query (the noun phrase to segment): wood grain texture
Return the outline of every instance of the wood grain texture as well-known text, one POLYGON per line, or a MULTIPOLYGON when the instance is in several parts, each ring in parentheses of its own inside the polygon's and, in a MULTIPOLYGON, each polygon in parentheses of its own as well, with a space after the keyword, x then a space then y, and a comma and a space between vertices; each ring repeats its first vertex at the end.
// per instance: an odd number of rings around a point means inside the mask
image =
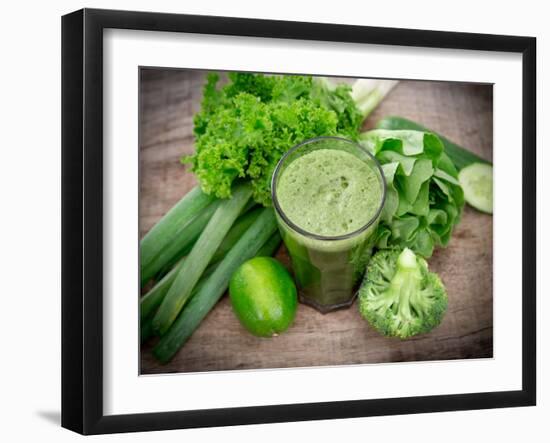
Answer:
MULTIPOLYGON (((256 338, 244 330, 233 313, 227 296, 210 312, 197 331, 169 364, 162 366, 150 355, 155 339, 143 344, 141 354, 141 372, 145 374, 223 370, 341 365, 350 364, 493 357, 493 295, 492 218, 467 207, 447 249, 436 250, 429 262, 431 269, 439 273, 448 290, 449 300, 448 312, 440 326, 428 334, 404 341, 382 337, 360 317, 355 303, 351 308, 323 315, 308 306, 300 304, 294 323, 286 333, 271 339, 256 338)), ((180 156, 194 152, 192 132, 194 114, 200 107, 204 73, 196 71, 164 70, 147 69, 141 71, 140 96, 140 234, 147 232, 197 181, 179 162, 180 156)), ((492 158, 492 86, 441 82, 402 81, 364 124, 366 128, 372 127, 379 118, 389 115, 399 115, 419 122, 488 159, 492 158)), ((291 266, 283 245, 276 255, 285 265, 291 266)))

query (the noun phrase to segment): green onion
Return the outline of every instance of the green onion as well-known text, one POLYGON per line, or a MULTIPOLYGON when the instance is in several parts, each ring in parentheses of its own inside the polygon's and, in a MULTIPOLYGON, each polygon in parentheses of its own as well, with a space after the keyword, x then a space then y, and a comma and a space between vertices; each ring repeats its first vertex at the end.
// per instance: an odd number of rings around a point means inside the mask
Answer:
POLYGON ((140 339, 141 343, 145 342, 147 340, 151 337, 153 336, 152 323, 152 317, 147 317, 146 319, 142 319, 140 322, 140 339))
POLYGON ((221 201, 218 207, 193 247, 190 253, 179 270, 176 278, 161 304, 153 320, 153 330, 161 336, 165 333, 178 315, 181 309, 191 294, 194 287, 233 224, 245 206, 252 194, 252 190, 249 184, 240 184, 235 188, 232 198, 221 201))
MULTIPOLYGON (((142 343, 153 336, 152 321, 153 315, 149 315, 154 313, 154 312, 162 300, 168 288, 161 295, 157 305, 149 311, 147 315, 143 315, 143 301, 146 296, 142 297, 140 334, 142 343)), ((255 256, 272 256, 279 247, 282 239, 279 233, 275 232, 260 249, 255 256)), ((194 289, 191 298, 199 291, 205 283, 207 279, 216 269, 219 263, 214 263, 205 270, 201 278, 194 289)))
POLYGON ((146 318, 159 307, 170 287, 173 283, 179 271, 183 265, 185 258, 182 258, 178 264, 168 273, 149 291, 140 299, 140 317, 142 321, 146 318))
POLYGON ((153 350, 154 356, 163 363, 168 362, 189 338, 227 289, 230 278, 235 271, 242 263, 256 255, 264 243, 269 239, 271 248, 275 248, 280 241, 280 237, 271 238, 277 229, 275 216, 272 208, 264 208, 258 218, 228 253, 213 273, 206 281, 200 291, 196 292, 168 331, 160 340, 153 350))
MULTIPOLYGON (((155 315, 150 315, 141 320, 140 331, 141 342, 143 343, 146 340, 155 335, 152 326, 152 321, 155 315)), ((203 277, 199 281, 193 290, 193 294, 200 290, 204 285, 207 279, 216 268, 218 264, 214 264, 205 270, 203 277)))
POLYGON ((142 287, 146 283, 164 268, 172 268, 175 263, 190 251, 193 245, 202 232, 219 205, 219 199, 211 203, 205 208, 193 219, 188 223, 173 237, 171 242, 161 251, 146 265, 141 265, 141 283, 142 287))
MULTIPOLYGON (((157 308, 161 303, 169 287, 163 292, 159 292, 155 294, 155 299, 156 305, 152 305, 153 301, 151 299, 147 306, 147 315, 144 315, 143 304, 141 306, 141 327, 140 325, 142 342, 147 339, 155 335, 152 325, 152 321, 157 308)), ((206 269, 193 290, 192 295, 198 291, 203 286, 207 279, 214 271, 218 265, 217 263, 211 265, 206 269)))
POLYGON ((214 197, 203 193, 201 189, 197 186, 188 193, 158 221, 148 233, 143 238, 140 243, 140 264, 142 269, 150 265, 154 258, 178 236, 188 223, 213 201, 214 197))
POLYGON ((351 95, 357 107, 365 119, 378 105, 393 88, 397 85, 398 81, 390 80, 368 79, 357 79, 352 86, 352 90, 351 95))
MULTIPOLYGON (((179 233, 172 243, 159 254, 147 268, 142 271, 141 276, 141 285, 143 286, 152 278, 161 278, 167 274, 178 262, 182 257, 188 254, 215 211, 220 201, 216 200, 208 206, 179 233)), ((249 210, 257 204, 251 199, 242 211, 245 214, 240 217, 244 217, 249 210)))
POLYGON ((276 252, 280 245, 282 240, 280 235, 277 230, 267 241, 260 249, 255 256, 262 257, 268 256, 272 256, 276 252))
POLYGON ((263 209, 259 207, 251 211, 245 213, 238 218, 220 245, 213 257, 211 263, 215 263, 221 260, 233 247, 240 238, 258 217, 263 209))
MULTIPOLYGON (((175 280, 180 269, 182 268, 185 258, 182 258, 152 289, 140 299, 140 317, 142 321, 153 313, 160 305, 166 294, 175 280)), ((229 231, 218 248, 211 260, 210 265, 214 264, 223 258, 226 254, 235 244, 248 228, 257 218, 261 212, 261 208, 257 208, 242 215, 238 218, 229 231)), ((203 275, 207 273, 210 268, 208 268, 203 275)))

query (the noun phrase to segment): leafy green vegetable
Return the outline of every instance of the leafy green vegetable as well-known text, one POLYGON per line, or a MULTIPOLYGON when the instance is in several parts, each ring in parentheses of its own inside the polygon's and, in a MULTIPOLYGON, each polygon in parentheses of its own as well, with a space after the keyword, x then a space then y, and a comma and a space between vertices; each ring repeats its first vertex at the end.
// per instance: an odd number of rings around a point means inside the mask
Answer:
POLYGON ((356 139, 364 117, 351 95, 351 86, 344 84, 335 85, 326 79, 315 79, 309 76, 266 76, 261 74, 231 73, 229 83, 218 89, 219 75, 210 73, 205 87, 201 110, 195 117, 196 154, 182 158, 183 163, 192 163, 192 169, 199 179, 204 192, 222 198, 231 197, 231 185, 238 177, 251 179, 254 199, 265 206, 271 206, 270 181, 274 167, 285 152, 294 145, 312 137, 336 135, 356 139))
POLYGON ((415 255, 410 249, 406 248, 402 251, 397 249, 377 251, 369 263, 366 275, 359 292, 359 308, 362 315, 369 323, 373 327, 384 335, 404 339, 419 334, 426 333, 439 325, 446 311, 448 302, 445 288, 437 273, 429 272, 427 262, 421 257, 415 255))
POLYGON ((457 179, 457 171, 449 157, 445 154, 442 142, 436 135, 426 132, 406 130, 390 130, 378 129, 362 133, 359 141, 380 160, 387 184, 386 201, 376 235, 376 246, 381 249, 396 247, 403 248, 407 247, 427 258, 431 256, 436 246, 446 246, 450 239, 454 226, 459 222, 464 204, 464 197, 462 189, 457 179))
POLYGON ((393 130, 414 130, 433 133, 439 137, 445 147, 445 152, 449 157, 457 169, 460 170, 469 165, 475 163, 484 163, 491 164, 490 162, 482 158, 465 148, 454 143, 443 136, 417 123, 402 117, 392 116, 388 116, 378 121, 375 128, 393 130))

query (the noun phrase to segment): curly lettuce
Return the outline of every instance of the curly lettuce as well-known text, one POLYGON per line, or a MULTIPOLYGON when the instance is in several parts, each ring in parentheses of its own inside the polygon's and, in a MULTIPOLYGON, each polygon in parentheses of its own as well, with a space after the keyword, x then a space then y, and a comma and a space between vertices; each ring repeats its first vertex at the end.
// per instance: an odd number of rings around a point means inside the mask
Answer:
POLYGON ((293 146, 311 137, 338 135, 353 139, 357 139, 364 115, 357 107, 351 95, 351 86, 344 84, 336 85, 325 79, 319 79, 308 76, 268 76, 260 74, 229 73, 229 83, 219 88, 219 75, 210 74, 204 87, 201 110, 194 118, 194 133, 196 141, 196 154, 182 158, 182 162, 192 164, 192 170, 198 178, 204 192, 220 198, 230 198, 232 184, 239 179, 247 179, 251 181, 254 199, 264 206, 271 206, 270 187, 271 175, 277 163, 284 153, 293 146))
POLYGON ((447 246, 454 228, 460 220, 464 204, 464 197, 462 189, 457 179, 458 175, 455 166, 445 153, 443 144, 437 136, 428 132, 405 130, 393 130, 377 129, 361 134, 360 141, 380 162, 386 179, 387 187, 386 199, 376 236, 376 245, 380 250, 394 247, 407 248, 426 258, 430 258, 436 246, 447 246))

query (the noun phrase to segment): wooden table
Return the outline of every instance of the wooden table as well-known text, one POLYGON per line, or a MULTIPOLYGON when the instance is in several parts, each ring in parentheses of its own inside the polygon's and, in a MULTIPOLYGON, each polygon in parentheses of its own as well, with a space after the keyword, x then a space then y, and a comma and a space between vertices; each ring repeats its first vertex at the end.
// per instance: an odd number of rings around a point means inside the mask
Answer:
MULTIPOLYGON (((439 273, 447 288, 449 299, 448 311, 441 325, 430 333, 405 341, 382 337, 361 318, 355 303, 351 308, 323 315, 308 306, 300 304, 293 324, 287 332, 275 338, 255 338, 242 327, 233 313, 226 295, 210 313, 199 328, 169 364, 161 365, 150 355, 155 339, 143 344, 141 354, 141 372, 145 374, 264 368, 304 367, 309 366, 477 358, 492 357, 493 338, 492 253, 492 218, 466 206, 461 224, 456 228, 449 246, 436 251, 429 262, 431 269, 439 273)), ((194 113, 200 108, 204 73, 193 71, 165 70, 143 70, 141 74, 140 105, 140 234, 147 232, 197 181, 179 162, 180 155, 194 153, 192 130, 194 113)), ((371 128, 379 118, 389 115, 398 115, 418 121, 488 159, 492 158, 492 86, 441 82, 401 81, 365 123, 365 128, 371 128)), ((289 260, 283 245, 275 256, 288 266, 289 260)))

